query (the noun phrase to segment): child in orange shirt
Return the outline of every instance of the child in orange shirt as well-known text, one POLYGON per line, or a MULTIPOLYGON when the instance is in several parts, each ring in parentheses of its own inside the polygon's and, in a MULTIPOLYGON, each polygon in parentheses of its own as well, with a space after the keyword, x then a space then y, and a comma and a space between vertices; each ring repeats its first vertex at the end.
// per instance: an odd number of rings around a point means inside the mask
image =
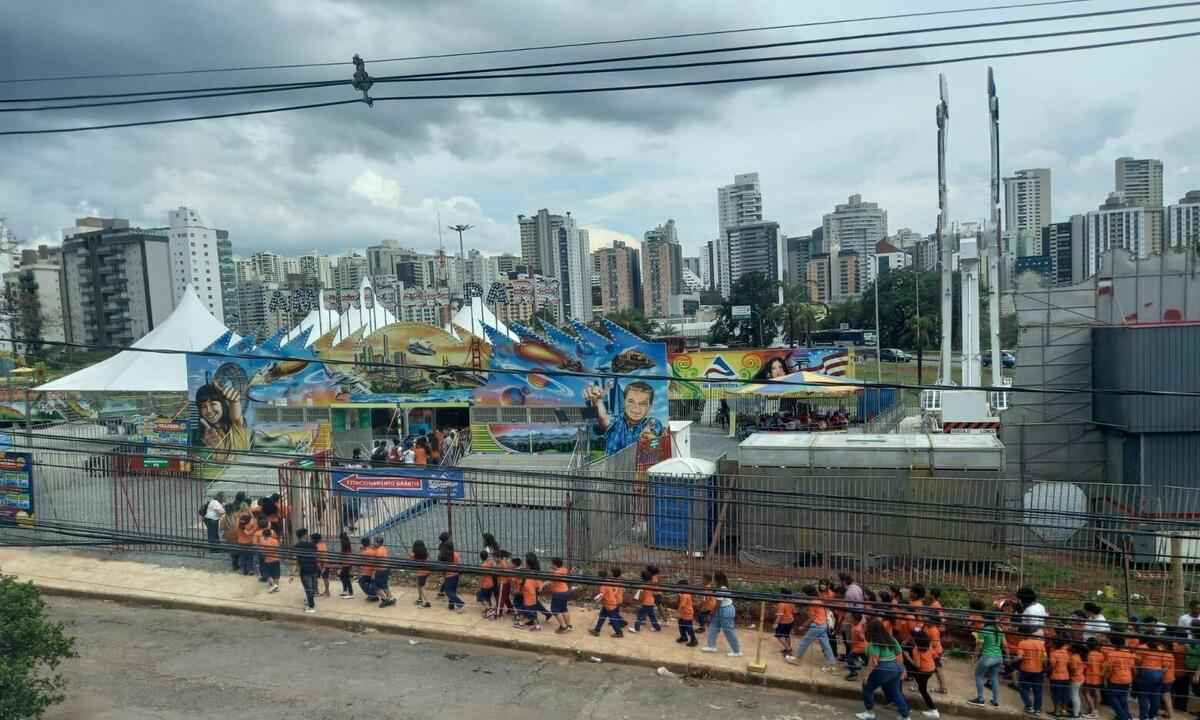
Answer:
MULTIPOLYGON (((524 578, 521 586, 522 612, 525 619, 523 623, 519 620, 514 622, 514 627, 523 627, 533 631, 541 631, 541 626, 538 620, 539 611, 549 618, 550 614, 546 612, 538 597, 542 590, 543 581, 535 578, 524 578)), ((525 565, 526 569, 531 572, 541 572, 540 561, 534 553, 530 552, 526 554, 525 565)))
POLYGON ((935 703, 928 690, 928 683, 936 668, 936 654, 931 645, 930 639, 923 629, 918 629, 912 633, 912 649, 906 652, 906 660, 912 669, 911 675, 923 700, 927 706, 927 710, 922 713, 925 717, 937 719, 940 715, 935 703))
POLYGON ((803 588, 804 599, 807 606, 807 616, 804 626, 805 634, 796 649, 795 658, 801 661, 812 642, 819 642, 826 662, 822 669, 828 672, 836 667, 836 660, 828 640, 827 610, 818 598, 816 586, 808 585, 803 588))
MULTIPOLYGON (((679 593, 677 609, 677 620, 680 636, 675 642, 680 643, 687 643, 687 647, 696 647, 698 643, 694 626, 695 613, 694 604, 694 599, 691 593, 684 590, 679 593)), ((687 588, 687 579, 681 579, 677 584, 682 588, 687 588)))
POLYGON ((261 538, 258 543, 262 554, 262 565, 270 593, 279 592, 280 560, 278 552, 279 542, 271 529, 267 528, 262 531, 261 538))
POLYGON ((1017 655, 1019 659, 1019 690, 1026 713, 1040 713, 1042 705, 1044 676, 1046 656, 1044 640, 1034 634, 1036 629, 1029 625, 1020 627, 1021 638, 1017 646, 1017 655))
POLYGON ((1068 713, 1067 707, 1070 703, 1070 655, 1067 641, 1061 636, 1053 639, 1053 648, 1049 654, 1049 677, 1051 697, 1055 716, 1060 716, 1068 713))
MULTIPOLYGON (((573 629, 570 618, 568 604, 570 589, 567 583, 563 580, 556 580, 550 583, 551 603, 551 612, 560 626, 554 631, 560 634, 568 632, 573 629)), ((562 558, 554 557, 551 561, 554 576, 564 576, 569 575, 569 570, 564 564, 562 558)))
POLYGON ((634 624, 630 631, 638 634, 643 623, 648 620, 652 628, 656 632, 662 631, 657 619, 656 610, 656 594, 652 585, 653 575, 650 570, 644 570, 641 574, 642 586, 635 595, 635 599, 640 601, 634 624))
POLYGON ((1068 668, 1070 677, 1070 691, 1071 717, 1076 718, 1082 717, 1083 706, 1082 701, 1082 689, 1085 679, 1085 671, 1087 647, 1079 643, 1074 643, 1069 646, 1068 668))
POLYGON ((790 600, 791 591, 787 588, 780 588, 780 593, 782 600, 776 605, 775 612, 776 625, 774 635, 780 645, 785 661, 794 659, 791 652, 792 645, 791 636, 795 621, 795 606, 790 600))
MULTIPOLYGON (((717 598, 713 595, 703 595, 700 603, 700 607, 697 618, 697 633, 704 634, 709 619, 715 611, 717 606, 717 598)), ((704 590, 712 590, 713 586, 713 576, 710 574, 704 574, 704 590)))
MULTIPOLYGON (((524 603, 522 590, 523 582, 522 578, 515 576, 509 576, 506 583, 509 593, 509 598, 513 607, 514 621, 523 615, 524 611, 524 603)), ((511 569, 520 570, 523 560, 519 557, 512 557, 509 561, 511 569)))
POLYGON ((489 571, 496 565, 486 549, 479 553, 481 570, 485 571, 480 575, 479 588, 476 595, 476 600, 483 608, 482 613, 485 618, 490 617, 493 613, 493 600, 496 593, 495 584, 495 578, 489 571))
POLYGON ((1130 689, 1134 675, 1135 659, 1130 647, 1125 647, 1123 635, 1124 626, 1111 625, 1113 632, 1110 636, 1111 646, 1107 654, 1104 666, 1108 703, 1114 710, 1117 720, 1130 720, 1131 716, 1128 707, 1130 689))
MULTIPOLYGON (((606 584, 601 586, 597 599, 601 602, 601 609, 596 626, 588 632, 594 636, 598 636, 606 620, 610 622, 613 632, 613 637, 618 638, 623 637, 622 627, 624 622, 620 614, 620 607, 624 598, 624 589, 617 585, 606 584)), ((620 579, 621 571, 619 567, 612 567, 610 576, 615 580, 620 579)))
POLYGON ((1097 717, 1104 683, 1104 665, 1106 661, 1106 655, 1102 652, 1099 639, 1094 636, 1087 640, 1087 649, 1085 658, 1083 698, 1087 707, 1087 713, 1085 717, 1097 717))
POLYGON ((851 617, 853 624, 851 628, 850 646, 846 658, 848 673, 845 679, 852 681, 858 678, 860 668, 866 664, 868 645, 866 637, 866 617, 858 613, 853 613, 851 617))

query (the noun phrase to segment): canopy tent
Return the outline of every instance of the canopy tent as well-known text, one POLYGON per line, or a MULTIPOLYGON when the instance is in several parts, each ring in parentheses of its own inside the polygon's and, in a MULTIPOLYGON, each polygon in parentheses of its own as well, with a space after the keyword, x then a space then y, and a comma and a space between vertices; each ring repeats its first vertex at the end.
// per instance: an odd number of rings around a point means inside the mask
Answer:
POLYGON ((724 391, 724 397, 731 398, 759 397, 764 398, 835 398, 851 396, 863 391, 863 386, 852 381, 809 371, 799 371, 777 379, 772 383, 754 383, 724 391))
POLYGON ((516 340, 520 339, 495 317, 480 297, 471 297, 471 305, 464 305, 453 318, 447 330, 453 334, 458 335, 453 328, 457 327, 466 330, 476 337, 483 338, 487 337, 483 328, 487 326, 501 334, 516 340))
MULTIPOLYGON (((188 392, 186 356, 183 352, 160 353, 132 350, 125 350, 99 363, 35 388, 39 391, 92 392, 188 392)), ((203 351, 229 330, 211 314, 189 284, 179 303, 167 319, 133 344, 132 348, 149 350, 158 349, 176 351, 203 351)))
POLYGON ((332 341, 332 345, 336 345, 364 329, 364 337, 377 330, 397 322, 397 318, 377 300, 368 277, 364 277, 359 288, 359 301, 343 310, 337 325, 337 332, 332 341))
POLYGON ((281 344, 287 344, 301 335, 306 330, 310 331, 305 346, 311 346, 322 335, 338 326, 340 321, 340 315, 337 309, 330 308, 326 305, 324 292, 318 294, 318 308, 310 311, 300 323, 286 334, 281 344))

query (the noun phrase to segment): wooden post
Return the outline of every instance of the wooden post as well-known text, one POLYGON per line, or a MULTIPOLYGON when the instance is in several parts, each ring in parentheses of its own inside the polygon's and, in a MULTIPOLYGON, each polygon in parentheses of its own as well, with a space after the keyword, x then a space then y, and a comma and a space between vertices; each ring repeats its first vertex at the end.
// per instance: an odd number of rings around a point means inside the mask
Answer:
POLYGON ((1170 539, 1170 568, 1173 596, 1173 602, 1179 614, 1186 610, 1183 562, 1183 537, 1178 534, 1173 534, 1170 539))
POLYGON ((765 620, 765 615, 766 601, 760 601, 760 617, 757 632, 757 642, 754 662, 750 663, 747 668, 748 672, 762 674, 766 672, 767 665, 762 659, 763 631, 765 620))

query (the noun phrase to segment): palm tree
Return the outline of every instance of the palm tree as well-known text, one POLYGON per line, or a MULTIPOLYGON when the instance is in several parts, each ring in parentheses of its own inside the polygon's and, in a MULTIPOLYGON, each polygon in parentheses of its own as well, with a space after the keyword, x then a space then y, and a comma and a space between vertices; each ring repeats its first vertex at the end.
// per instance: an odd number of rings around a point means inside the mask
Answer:
POLYGON ((811 333, 818 323, 816 308, 809 301, 807 287, 801 284, 782 284, 783 292, 783 304, 776 309, 783 328, 784 340, 794 347, 799 343, 805 346, 810 345, 811 333))

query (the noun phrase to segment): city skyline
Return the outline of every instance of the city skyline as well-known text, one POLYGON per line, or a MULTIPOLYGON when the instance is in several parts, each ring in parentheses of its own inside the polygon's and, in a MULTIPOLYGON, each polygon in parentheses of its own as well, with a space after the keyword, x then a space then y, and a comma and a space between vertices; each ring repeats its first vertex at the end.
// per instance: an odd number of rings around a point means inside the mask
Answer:
MULTIPOLYGON (((685 255, 719 235, 712 191, 740 173, 759 172, 766 192, 766 215, 790 234, 815 226, 820 215, 853 192, 886 206, 892 226, 932 229, 936 199, 932 114, 938 67, 815 81, 775 81, 751 86, 500 102, 478 101, 352 109, 61 136, 4 139, 11 161, 0 183, 3 210, 18 237, 30 244, 55 240, 63 219, 91 215, 127 217, 143 225, 184 204, 242 238, 240 252, 268 249, 293 256, 315 247, 332 255, 392 238, 425 253, 437 248, 437 213, 444 222, 474 223, 473 246, 489 255, 514 250, 515 214, 532 206, 571 210, 596 245, 637 238, 664 217, 675 217, 685 255)), ((1187 43, 1148 45, 1140 49, 1011 59, 995 63, 1003 116, 1001 138, 1003 171, 1044 166, 1054 171, 1056 223, 1096 205, 1110 191, 1112 160, 1121 156, 1162 158, 1165 198, 1179 198, 1198 184, 1189 181, 1200 157, 1187 125, 1200 99, 1172 91, 1172 69, 1200 59, 1200 51, 1187 43)), ((328 5, 308 18, 255 7, 230 17, 218 3, 198 3, 175 11, 128 13, 138 45, 99 48, 85 41, 91 7, 69 22, 44 8, 20 5, 0 33, 0 43, 12 50, 9 72, 14 77, 44 74, 47 57, 54 57, 54 71, 144 69, 145 57, 168 57, 178 67, 212 64, 208 47, 223 47, 228 63, 326 59, 332 47, 376 57, 400 45, 413 52, 528 45, 528 26, 502 7, 452 8, 432 19, 404 7, 371 8, 372 22, 325 23, 325 15, 351 20, 369 15, 364 5, 328 5), (276 27, 269 37, 247 29, 276 27)), ((617 20, 599 9, 545 7, 538 15, 549 21, 570 13, 571 40, 649 34, 669 28, 697 30, 837 17, 838 7, 774 8, 687 8, 634 8, 617 20)), ((956 109, 948 162, 954 217, 964 220, 987 217, 986 110, 983 91, 984 63, 945 67, 956 109)), ((856 6, 856 15, 907 10, 894 1, 856 6)), ((128 89, 114 81, 74 84, 97 92, 128 89)), ((972 21, 1048 10, 972 14, 972 21)), ((905 25, 899 20, 863 24, 881 31, 905 25)), ((118 118, 147 116, 143 108, 113 111, 118 118)), ((80 122, 101 116, 92 110, 71 115, 80 122)), ((62 122, 44 115, 15 123, 62 122)), ((560 59, 566 51, 540 55, 538 59, 560 59)))

